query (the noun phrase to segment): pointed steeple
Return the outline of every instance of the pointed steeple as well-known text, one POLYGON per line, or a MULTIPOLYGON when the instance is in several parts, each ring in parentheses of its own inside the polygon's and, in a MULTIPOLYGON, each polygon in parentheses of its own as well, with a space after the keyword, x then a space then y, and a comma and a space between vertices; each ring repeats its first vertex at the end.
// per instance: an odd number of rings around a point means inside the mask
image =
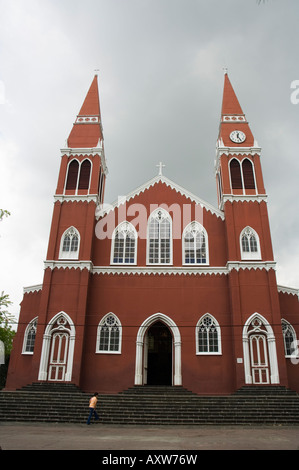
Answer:
POLYGON ((225 72, 224 79, 224 85, 220 125, 219 134, 219 142, 221 146, 230 147, 250 147, 254 146, 254 138, 241 106, 229 79, 227 72, 225 72))
POLYGON ((94 148, 99 146, 99 141, 103 141, 103 135, 101 119, 98 83, 98 77, 95 75, 85 99, 74 124, 67 142, 69 148, 94 148))

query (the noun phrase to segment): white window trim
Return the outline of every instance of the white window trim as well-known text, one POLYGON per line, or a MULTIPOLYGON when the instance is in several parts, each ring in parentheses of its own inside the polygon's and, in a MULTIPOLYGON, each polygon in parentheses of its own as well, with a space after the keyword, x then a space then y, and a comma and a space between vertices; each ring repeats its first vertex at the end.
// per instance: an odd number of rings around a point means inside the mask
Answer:
POLYGON ((257 233, 252 227, 248 226, 247 226, 241 231, 239 239, 240 247, 241 259, 244 260, 260 260, 262 259, 261 254, 260 241, 259 237, 257 233), (242 246, 242 239, 243 235, 246 230, 250 230, 255 237, 256 238, 257 248, 257 252, 253 252, 249 251, 250 252, 244 252, 242 246))
POLYGON ((117 265, 115 266, 124 265, 133 266, 137 264, 137 245, 138 237, 137 232, 135 228, 130 222, 126 221, 124 221, 119 224, 114 230, 112 236, 111 244, 110 263, 112 265, 117 265), (122 230, 122 227, 124 227, 124 230, 130 230, 134 233, 135 241, 134 262, 132 263, 128 263, 124 262, 120 263, 118 262, 114 262, 114 261, 115 237, 117 232, 122 230))
MULTIPOLYGON (((81 171, 81 167, 84 161, 87 160, 89 161, 91 166, 90 167, 89 183, 88 185, 87 194, 89 194, 90 189, 90 185, 93 167, 93 163, 89 158, 85 158, 81 161, 76 158, 74 158, 70 160, 67 166, 66 175, 64 185, 64 195, 66 191, 67 191, 66 186, 68 178, 69 168, 70 164, 74 161, 77 161, 79 166, 78 167, 77 181, 76 182, 75 195, 79 194, 78 193, 79 188, 78 188, 81 171)), ((70 190, 73 191, 75 190, 70 190)))
POLYGON ((200 223, 196 221, 191 221, 185 228, 182 235, 182 265, 190 267, 195 266, 208 266, 209 264, 209 252, 208 235, 206 229, 200 223), (206 262, 204 263, 186 263, 185 260, 185 236, 186 234, 192 226, 193 226, 195 230, 199 229, 198 230, 203 232, 205 238, 206 250, 206 262))
POLYGON ((221 329, 219 324, 215 318, 214 316, 209 313, 206 313, 199 319, 195 329, 196 352, 196 355, 214 356, 218 356, 222 355, 222 348, 221 333, 221 329), (200 324, 205 317, 209 317, 213 321, 217 331, 218 337, 218 351, 216 352, 205 352, 199 351, 199 345, 198 334, 200 326, 200 324))
POLYGON ((36 317, 30 321, 27 326, 24 333, 23 345, 22 350, 22 354, 25 355, 33 355, 34 353, 34 351, 26 351, 26 350, 28 335, 30 329, 35 322, 37 322, 38 318, 39 317, 36 317))
MULTIPOLYGON (((150 215, 148 219, 147 228, 147 247, 146 260, 146 264, 150 266, 171 266, 173 263, 173 246, 172 225, 172 218, 169 213, 168 211, 161 207, 159 207, 153 211, 150 215), (163 212, 169 221, 170 223, 170 262, 168 263, 163 263, 159 262, 157 263, 153 263, 149 261, 149 250, 150 246, 149 241, 150 241, 149 234, 149 230, 151 219, 155 217, 155 214, 160 211, 163 212)), ((160 249, 160 243, 159 245, 159 251, 160 249)))
POLYGON ((59 259, 66 260, 78 260, 79 258, 80 245, 81 239, 79 231, 75 228, 76 227, 71 226, 64 232, 61 238, 60 245, 59 255, 59 259), (74 231, 78 237, 78 248, 76 251, 72 252, 71 251, 67 252, 63 251, 64 238, 70 230, 74 230, 74 231))
POLYGON ((239 159, 234 156, 234 157, 230 159, 228 164, 229 170, 229 177, 231 192, 233 192, 231 176, 231 164, 233 160, 236 160, 239 164, 240 168, 240 172, 242 184, 242 188, 238 188, 242 191, 243 195, 246 195, 246 191, 249 191, 245 187, 244 177, 243 172, 243 163, 246 159, 247 160, 251 163, 254 179, 255 188, 255 192, 256 196, 258 194, 256 177, 255 172, 255 167, 253 162, 246 156, 246 157, 239 160, 239 159))
POLYGON ((291 354, 287 354, 286 350, 285 337, 283 330, 282 331, 283 335, 284 349, 285 354, 285 358, 298 358, 298 347, 296 331, 295 330, 291 323, 284 319, 281 320, 283 327, 283 324, 287 325, 287 326, 291 331, 293 334, 293 343, 295 343, 294 346, 294 352, 291 354))
POLYGON ((96 347, 96 354, 120 355, 121 354, 122 346, 122 327, 121 323, 119 319, 113 312, 109 312, 101 319, 99 323, 97 328, 96 347), (118 351, 108 351, 110 350, 104 351, 99 349, 99 344, 100 338, 101 328, 104 324, 108 316, 112 316, 114 317, 119 328, 119 346, 118 351))

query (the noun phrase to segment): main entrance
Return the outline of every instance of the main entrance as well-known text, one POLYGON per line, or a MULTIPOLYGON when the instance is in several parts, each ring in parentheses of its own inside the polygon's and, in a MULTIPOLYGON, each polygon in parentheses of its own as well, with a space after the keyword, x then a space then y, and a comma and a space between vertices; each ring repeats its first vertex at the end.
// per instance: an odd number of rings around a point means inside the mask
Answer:
POLYGON ((167 326, 159 321, 155 323, 148 329, 146 342, 148 347, 145 350, 145 362, 147 369, 147 385, 172 385, 172 346, 173 340, 172 335, 167 326))
POLYGON ((181 337, 179 329, 171 318, 162 313, 155 313, 144 320, 138 331, 136 341, 136 355, 135 374, 134 385, 158 384, 160 381, 160 385, 165 384, 176 386, 182 386, 181 361, 181 337))

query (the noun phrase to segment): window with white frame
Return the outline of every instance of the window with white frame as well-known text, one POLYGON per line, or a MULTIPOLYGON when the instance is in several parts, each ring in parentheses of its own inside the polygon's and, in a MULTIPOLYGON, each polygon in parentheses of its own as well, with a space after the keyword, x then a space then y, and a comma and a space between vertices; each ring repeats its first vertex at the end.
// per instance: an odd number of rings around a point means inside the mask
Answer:
POLYGON ((147 260, 148 264, 172 264, 172 221, 169 213, 165 209, 159 208, 153 212, 149 218, 148 225, 148 238, 147 242, 148 246, 147 253, 147 260))
POLYGON ((75 159, 69 163, 68 168, 65 189, 68 190, 84 190, 82 189, 88 190, 90 183, 91 167, 91 163, 89 159, 84 159, 81 163, 75 159))
POLYGON ((111 258, 111 264, 136 264, 137 252, 137 233, 135 227, 131 224, 127 222, 123 222, 117 227, 114 232, 112 237, 111 258))
POLYGON ((286 357, 289 357, 297 353, 297 342, 296 333, 294 329, 290 323, 285 320, 282 320, 282 329, 284 342, 285 354, 286 357))
POLYGON ((221 339, 220 328, 218 323, 212 315, 206 313, 199 321, 196 327, 196 354, 221 354, 221 339))
POLYGON ((192 222, 184 229, 183 236, 183 264, 191 265, 209 264, 208 255, 208 239, 206 231, 200 223, 196 222, 192 222))
POLYGON ((79 255, 80 236, 78 230, 73 227, 71 227, 65 231, 61 239, 61 242, 59 256, 60 259, 78 259, 79 255))
POLYGON ((110 312, 101 321, 98 327, 96 352, 101 353, 121 353, 121 334, 122 330, 120 321, 114 314, 110 312))
POLYGON ((261 254, 259 238, 257 232, 250 227, 245 227, 240 235, 240 239, 241 257, 242 260, 257 260, 261 259, 261 254))
POLYGON ((31 321, 27 326, 26 330, 25 331, 23 345, 23 349, 22 353, 25 354, 33 354, 34 350, 35 340, 36 337, 37 323, 38 318, 37 317, 31 321))

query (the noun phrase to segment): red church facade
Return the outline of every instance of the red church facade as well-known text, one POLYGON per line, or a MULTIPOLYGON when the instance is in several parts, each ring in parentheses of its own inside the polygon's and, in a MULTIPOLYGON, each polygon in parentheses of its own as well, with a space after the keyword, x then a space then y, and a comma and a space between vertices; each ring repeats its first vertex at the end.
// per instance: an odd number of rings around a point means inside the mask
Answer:
POLYGON ((82 390, 115 393, 136 385, 159 385, 182 386, 199 394, 229 394, 246 384, 282 385, 299 391, 297 347, 299 309, 298 290, 277 286, 267 206, 261 163, 261 153, 227 75, 225 73, 221 118, 216 152, 215 171, 218 196, 218 209, 163 176, 161 163, 158 175, 112 205, 104 204, 104 194, 107 174, 97 78, 93 80, 62 154, 43 280, 43 284, 24 289, 19 324, 10 361, 6 389, 15 389, 36 381, 76 383, 82 390))

